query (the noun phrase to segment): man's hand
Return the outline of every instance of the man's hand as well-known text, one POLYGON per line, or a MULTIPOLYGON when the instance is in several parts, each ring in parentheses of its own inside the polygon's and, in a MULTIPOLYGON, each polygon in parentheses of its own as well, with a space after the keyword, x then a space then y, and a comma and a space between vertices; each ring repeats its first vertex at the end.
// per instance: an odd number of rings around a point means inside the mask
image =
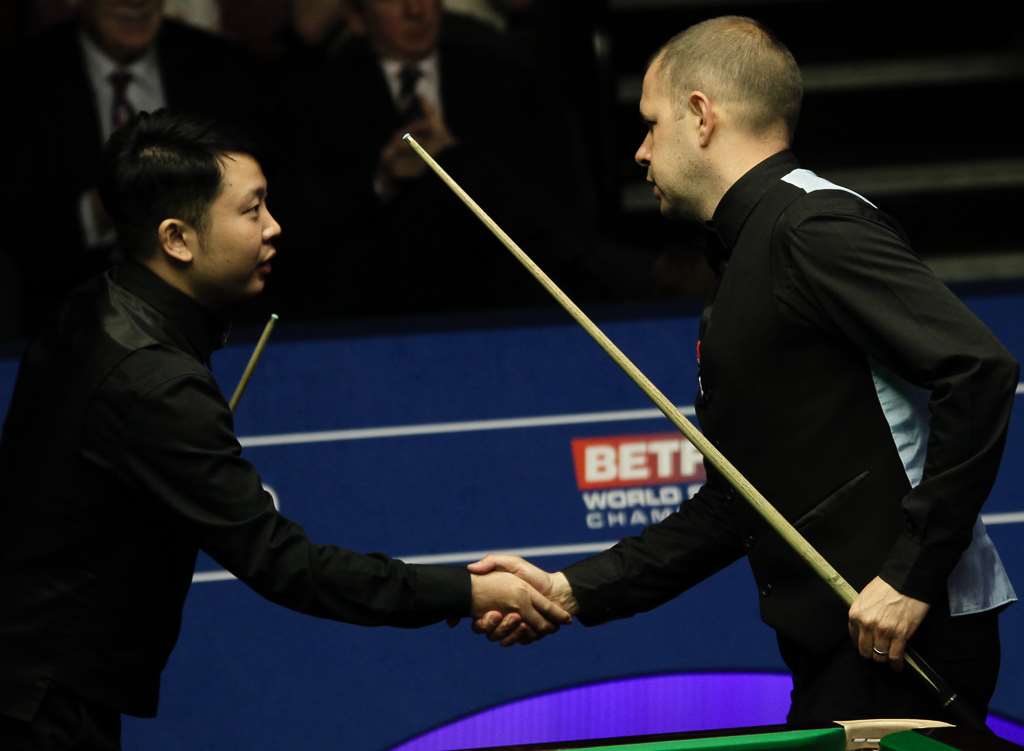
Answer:
POLYGON ((902 670, 906 645, 925 617, 929 609, 929 604, 901 594, 880 578, 876 577, 863 589, 849 610, 849 629, 851 637, 862 657, 879 662, 889 662, 895 670, 902 670))
MULTIPOLYGON (((561 572, 549 573, 516 556, 488 555, 483 559, 467 566, 472 574, 487 574, 491 572, 506 572, 514 575, 570 614, 574 614, 578 607, 567 579, 561 572)), ((494 610, 484 614, 473 623, 473 630, 486 635, 492 641, 501 641, 502 647, 514 644, 529 644, 546 634, 536 632, 531 626, 516 614, 505 611, 494 610)))
POLYGON ((489 572, 474 573, 471 568, 472 603, 472 615, 480 619, 486 619, 492 612, 508 618, 515 618, 516 624, 528 630, 532 641, 557 630, 561 624, 571 623, 571 616, 564 608, 554 603, 523 580, 509 573, 493 569, 489 572))
POLYGON ((424 116, 396 132, 383 148, 379 160, 376 178, 376 183, 386 198, 394 192, 398 181, 416 178, 423 174, 427 168, 426 163, 401 139, 406 132, 410 133, 425 150, 434 157, 445 149, 455 144, 455 140, 437 109, 420 96, 420 105, 424 116))

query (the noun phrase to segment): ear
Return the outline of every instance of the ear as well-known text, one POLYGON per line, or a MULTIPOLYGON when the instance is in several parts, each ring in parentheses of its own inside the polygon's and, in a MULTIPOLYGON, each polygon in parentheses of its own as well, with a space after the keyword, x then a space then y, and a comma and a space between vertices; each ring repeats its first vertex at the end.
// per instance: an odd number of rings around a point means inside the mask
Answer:
POLYGON ((183 220, 171 218, 162 221, 158 228, 158 239, 161 251, 175 261, 186 264, 191 263, 194 257, 195 247, 198 235, 195 230, 183 220))
POLYGON ((709 97, 703 92, 696 90, 691 92, 687 102, 687 106, 691 115, 695 117, 698 138, 700 146, 706 147, 717 124, 717 115, 709 97))

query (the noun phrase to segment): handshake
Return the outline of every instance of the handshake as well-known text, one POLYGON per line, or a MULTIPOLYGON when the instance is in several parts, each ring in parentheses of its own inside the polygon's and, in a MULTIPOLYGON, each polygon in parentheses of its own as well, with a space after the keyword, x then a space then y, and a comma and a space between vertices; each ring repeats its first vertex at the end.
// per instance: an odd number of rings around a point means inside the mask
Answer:
MULTIPOLYGON (((516 556, 489 555, 467 567, 471 574, 473 630, 504 646, 516 644, 528 644, 556 631, 563 624, 569 624, 578 608, 567 578, 561 572, 549 573, 516 556)), ((453 627, 459 622, 460 618, 452 618, 447 622, 453 627)))

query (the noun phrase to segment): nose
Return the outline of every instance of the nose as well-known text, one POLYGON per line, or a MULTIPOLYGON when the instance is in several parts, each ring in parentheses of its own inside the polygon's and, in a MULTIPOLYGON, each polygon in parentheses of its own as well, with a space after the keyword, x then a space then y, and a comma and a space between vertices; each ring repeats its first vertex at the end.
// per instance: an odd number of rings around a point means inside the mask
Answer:
POLYGON ((262 236, 263 242, 269 242, 279 235, 281 234, 281 228, 279 224, 270 212, 268 207, 265 211, 267 219, 268 220, 264 226, 262 236))
POLYGON ((638 165, 645 168, 649 167, 650 163, 650 134, 648 131, 633 157, 638 165))

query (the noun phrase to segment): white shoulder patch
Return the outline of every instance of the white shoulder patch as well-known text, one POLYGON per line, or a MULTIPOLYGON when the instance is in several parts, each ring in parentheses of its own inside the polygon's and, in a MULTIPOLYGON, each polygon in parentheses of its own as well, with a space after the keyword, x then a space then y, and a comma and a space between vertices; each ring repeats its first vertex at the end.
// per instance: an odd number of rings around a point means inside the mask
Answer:
POLYGON ((809 170, 803 169, 795 169, 781 179, 809 193, 820 190, 839 190, 852 194, 877 210, 877 206, 859 194, 847 188, 832 183, 809 170))

